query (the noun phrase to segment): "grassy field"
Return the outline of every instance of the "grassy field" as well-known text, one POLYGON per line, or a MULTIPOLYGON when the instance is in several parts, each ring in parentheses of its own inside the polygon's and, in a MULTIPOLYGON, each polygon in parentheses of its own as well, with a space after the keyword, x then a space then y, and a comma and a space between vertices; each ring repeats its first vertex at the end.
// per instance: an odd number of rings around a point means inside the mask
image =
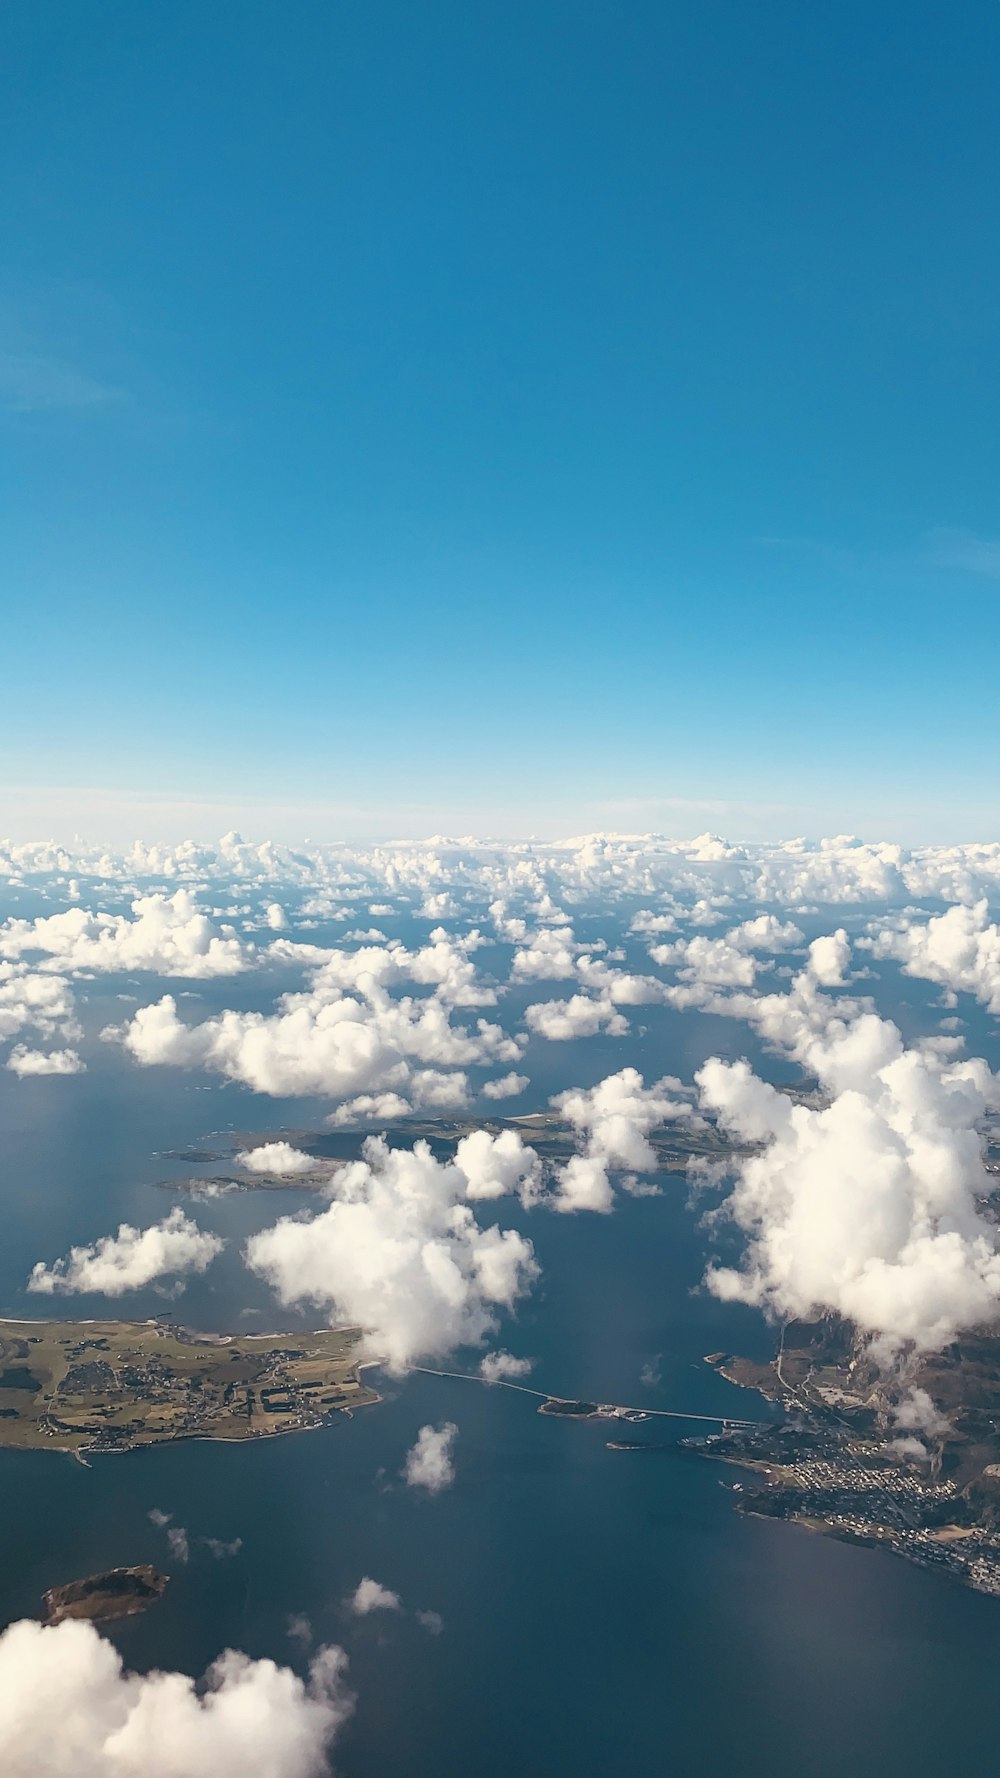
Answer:
POLYGON ((292 1335, 238 1335, 219 1340, 154 1322, 0 1322, 0 1446, 73 1450, 123 1449, 170 1439, 196 1436, 240 1440, 317 1425, 332 1413, 378 1399, 360 1383, 355 1369, 360 1334, 355 1329, 322 1330, 292 1335))

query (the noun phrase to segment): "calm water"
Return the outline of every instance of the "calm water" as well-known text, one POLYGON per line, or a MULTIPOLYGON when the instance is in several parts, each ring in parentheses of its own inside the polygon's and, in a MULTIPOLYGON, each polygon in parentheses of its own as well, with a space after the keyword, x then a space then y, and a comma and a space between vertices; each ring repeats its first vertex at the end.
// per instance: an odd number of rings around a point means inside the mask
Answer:
MULTIPOLYGON (((306 1613, 318 1639, 344 1642, 359 1703, 336 1755, 343 1778, 579 1778, 579 1774, 744 1774, 930 1778, 952 1768, 991 1769, 995 1744, 995 1676, 1000 1653, 1000 1602, 970 1594, 878 1553, 852 1550, 784 1526, 740 1521, 718 1481, 730 1474, 672 1448, 640 1456, 607 1451, 605 1427, 539 1418, 529 1397, 420 1375, 384 1385, 386 1400, 333 1428, 239 1449, 200 1443, 96 1460, 89 1471, 61 1455, 0 1453, 0 1618, 36 1613, 44 1587, 106 1565, 152 1560, 174 1575, 163 1603, 114 1635, 129 1663, 201 1670, 225 1644, 299 1663, 302 1654, 285 1634, 289 1615, 306 1613), (437 1498, 420 1497, 398 1482, 403 1455, 423 1422, 457 1422, 457 1483, 437 1498), (409 1613, 352 1622, 341 1603, 365 1573, 400 1591, 409 1613), (153 1505, 172 1512, 193 1538, 190 1565, 178 1568, 146 1514, 153 1505), (244 1540, 238 1557, 216 1562, 198 1537, 244 1540), (436 1637, 415 1622, 415 1609, 439 1611, 445 1627, 436 1637)), ((701 1355, 717 1347, 765 1350, 768 1334, 751 1313, 694 1295, 705 1251, 681 1181, 669 1181, 662 1199, 626 1202, 612 1219, 530 1219, 544 1280, 503 1342, 535 1358, 541 1388, 667 1406, 755 1412, 758 1404, 703 1367, 701 1355), (661 1372, 653 1388, 639 1379, 650 1362, 661 1372)), ((314 1107, 263 1104, 183 1076, 129 1069, 113 1049, 92 1048, 92 1072, 76 1081, 1 1082, 6 1243, 0 1273, 0 1311, 38 1313, 20 1289, 29 1264, 111 1227, 121 1214, 149 1222, 171 1203, 152 1183, 170 1171, 151 1151, 196 1140, 220 1125, 308 1124, 314 1107)), ((189 1289, 182 1313, 205 1326, 278 1326, 281 1318, 232 1253, 189 1289)), ((283 1206, 262 1193, 197 1208, 199 1219, 238 1240, 283 1206)), ((593 1079, 632 1056, 585 1047, 572 1077, 593 1079)), ((123 1304, 123 1314, 161 1313, 165 1303, 151 1293, 123 1304)), ((659 1064, 688 1074, 701 1056, 662 1057, 659 1064)), ((95 1029, 111 1015, 105 998, 85 1011, 95 1029)), ((721 1027, 732 1050, 750 1047, 732 1027, 721 1027)), ((78 1313, 99 1313, 103 1305, 81 1298, 78 1313)))

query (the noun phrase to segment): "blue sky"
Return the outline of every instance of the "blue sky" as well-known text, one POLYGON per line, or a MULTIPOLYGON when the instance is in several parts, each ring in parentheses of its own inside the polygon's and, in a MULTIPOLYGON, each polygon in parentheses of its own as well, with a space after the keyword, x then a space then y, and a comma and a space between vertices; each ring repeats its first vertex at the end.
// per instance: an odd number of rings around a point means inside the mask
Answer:
POLYGON ((290 4, 37 0, 0 21, 3 152, 0 158, 0 411, 8 652, 0 725, 3 828, 17 834, 244 831, 319 838, 448 831, 565 833, 595 826, 748 835, 851 830, 917 840, 993 837, 999 812, 994 691, 1000 584, 997 439, 1000 12, 991 4, 581 3, 290 4))

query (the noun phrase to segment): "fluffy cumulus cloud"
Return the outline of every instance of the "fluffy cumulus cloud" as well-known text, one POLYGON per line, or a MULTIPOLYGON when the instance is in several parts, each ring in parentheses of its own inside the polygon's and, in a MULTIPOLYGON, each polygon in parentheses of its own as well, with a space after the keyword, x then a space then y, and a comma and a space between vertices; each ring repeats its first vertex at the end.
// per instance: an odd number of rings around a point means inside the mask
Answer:
POLYGON ((39 1261, 30 1274, 28 1290, 45 1294, 96 1293, 113 1297, 141 1288, 162 1277, 204 1271, 224 1244, 219 1237, 198 1227, 178 1206, 160 1223, 141 1230, 122 1223, 115 1236, 105 1236, 92 1245, 71 1248, 68 1258, 58 1260, 50 1267, 39 1261))
POLYGON ((455 1474, 453 1451, 459 1428, 453 1423, 447 1422, 438 1428, 428 1424, 420 1428, 416 1441, 407 1453, 403 1473, 407 1485, 436 1494, 452 1484, 455 1474))
POLYGON ((578 994, 564 1000, 551 1000, 534 1003, 525 1009, 525 1022, 532 1033, 548 1040, 562 1042, 592 1036, 602 1032, 612 1036, 625 1036, 628 1032, 628 1022, 618 1010, 609 994, 590 995, 578 994))
MULTIPOLYGON (((432 1102, 442 1069, 516 1061, 521 1049, 496 1025, 479 1018, 474 1029, 451 1024, 448 1008, 436 997, 391 999, 384 989, 370 982, 360 998, 326 984, 283 997, 276 1013, 226 1011, 201 1023, 184 1024, 171 994, 139 1010, 123 1028, 107 1030, 105 1037, 121 1042, 139 1064, 197 1067, 217 1072, 264 1094, 354 1096, 410 1088, 418 1101, 432 1102)), ((463 1079, 450 1085, 451 1102, 463 1103, 467 1087, 463 1079)))
POLYGON ((512 1071, 500 1077, 485 1082, 482 1089, 483 1097, 495 1101, 517 1096, 526 1090, 530 1083, 529 1077, 512 1071))
POLYGON ((627 1067, 588 1090, 575 1089, 556 1096, 551 1102, 582 1140, 583 1149, 557 1170, 556 1191, 550 1201, 553 1208, 562 1211, 591 1210, 605 1213, 612 1208, 614 1197, 610 1174, 614 1169, 648 1173, 658 1166, 656 1153, 649 1141, 650 1132, 670 1121, 689 1120, 695 1115, 690 1099, 680 1082, 668 1076, 647 1088, 639 1071, 627 1067))
POLYGON ((370 1577, 362 1578, 348 1602, 350 1610, 357 1616, 366 1616, 376 1611, 400 1611, 402 1607, 399 1594, 370 1577))
POLYGON ((328 1758, 335 1735, 352 1708, 345 1678, 346 1657, 337 1647, 319 1650, 304 1681, 288 1668, 228 1650, 213 1664, 200 1685, 183 1673, 154 1671, 144 1676, 126 1671, 118 1651, 87 1622, 68 1620, 51 1628, 29 1621, 16 1622, 0 1636, 0 1762, 5 1778, 246 1778, 319 1778, 330 1771, 328 1758))
POLYGON ((74 997, 68 983, 60 977, 40 974, 23 965, 0 962, 0 1042, 16 1037, 31 1029, 46 1039, 56 1038, 73 1039, 80 1037, 80 1029, 76 1021, 74 997))
POLYGON ((571 926, 544 927, 530 936, 520 948, 515 951, 512 967, 512 979, 517 980, 554 980, 570 978, 575 974, 577 952, 582 948, 576 942, 571 926))
POLYGON ((455 1165, 466 1178, 465 1196, 470 1200, 494 1198, 517 1192, 530 1201, 536 1196, 541 1177, 541 1164, 535 1150, 525 1144, 517 1131, 504 1130, 498 1136, 484 1130, 476 1130, 463 1137, 456 1146, 455 1165))
POLYGON ((467 1200, 470 1194, 493 1195, 500 1176, 510 1186, 534 1167, 532 1150, 515 1150, 500 1137, 492 1149, 476 1143, 462 1157, 471 1170, 436 1160, 426 1143, 419 1142, 410 1150, 390 1149, 383 1140, 371 1138, 365 1143, 365 1159, 342 1168, 334 1177, 334 1200, 318 1215, 284 1219, 249 1239, 246 1262, 269 1282, 284 1303, 317 1303, 337 1322, 355 1324, 365 1331, 367 1351, 398 1372, 425 1358, 443 1356, 457 1346, 480 1344, 495 1330, 500 1309, 510 1310, 538 1273, 531 1243, 516 1231, 479 1223, 467 1200))
POLYGON ((287 941, 277 941, 271 948, 271 955, 288 961, 299 960, 315 965, 315 988, 320 995, 336 989, 366 992, 372 984, 387 988, 406 982, 432 987, 442 1003, 457 1006, 494 1005, 497 997, 493 987, 479 978, 471 956, 484 942, 477 930, 457 937, 440 926, 431 932, 428 944, 413 952, 398 941, 366 943, 356 950, 339 949, 323 950, 287 941))
POLYGON ((998 1099, 997 1084, 982 1061, 951 1062, 932 1050, 906 1050, 894 1025, 868 1014, 848 1023, 831 1019, 826 1033, 813 1033, 808 1050, 826 1102, 820 1105, 797 1104, 759 1078, 746 1063, 711 1060, 696 1075, 702 1103, 732 1134, 763 1147, 740 1163, 727 1209, 748 1240, 742 1265, 710 1269, 707 1280, 717 1296, 759 1304, 781 1317, 835 1310, 881 1340, 885 1351, 907 1345, 929 1350, 950 1341, 959 1329, 992 1319, 1000 1302, 1000 1262, 994 1229, 977 1207, 991 1187, 982 1158, 981 1120, 998 1099))
POLYGON ((376 1094, 362 1094, 344 1102, 330 1117, 328 1121, 334 1127, 349 1127, 356 1124, 370 1124, 376 1121, 387 1122, 408 1115, 412 1109, 410 1103, 398 1093, 385 1092, 376 1094))
POLYGON ((0 928, 0 956, 10 959, 39 954, 45 958, 40 968, 63 973, 151 971, 163 976, 199 979, 232 975, 246 968, 249 955, 230 927, 216 928, 200 909, 190 890, 180 889, 172 896, 153 894, 132 901, 132 917, 90 912, 81 907, 31 921, 11 919, 0 928))
POLYGON ((484 1355, 480 1365, 480 1373, 485 1381, 492 1383, 522 1379, 531 1373, 535 1362, 531 1359, 516 1357, 508 1351, 501 1349, 484 1355))
POLYGON ((59 1049, 46 1052, 28 1048, 23 1044, 14 1046, 5 1065, 8 1070, 21 1078, 44 1076, 66 1076, 86 1072, 86 1066, 76 1050, 69 1048, 59 1049))
POLYGON ((314 1157, 283 1140, 277 1140, 246 1149, 239 1157, 241 1167, 253 1173, 275 1173, 289 1175, 305 1173, 315 1168, 317 1163, 314 1157))
POLYGON ((936 983, 953 996, 962 991, 971 994, 994 1014, 1000 1013, 1000 926, 990 920, 986 898, 971 906, 955 906, 924 923, 902 922, 895 927, 883 928, 872 939, 860 941, 881 958, 894 958, 902 964, 904 973, 936 983))

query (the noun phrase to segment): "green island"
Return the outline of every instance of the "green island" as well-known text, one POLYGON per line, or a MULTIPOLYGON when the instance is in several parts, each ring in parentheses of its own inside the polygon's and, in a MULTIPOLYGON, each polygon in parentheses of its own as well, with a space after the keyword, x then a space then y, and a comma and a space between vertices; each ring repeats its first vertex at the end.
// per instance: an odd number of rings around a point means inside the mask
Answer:
POLYGON ((873 1359, 869 1339, 846 1320, 832 1316, 813 1322, 790 1322, 783 1328, 778 1351, 769 1363, 717 1352, 705 1360, 732 1382, 760 1393, 780 1411, 780 1418, 759 1426, 729 1424, 719 1432, 680 1441, 685 1449, 751 1472, 730 1487, 738 1510, 756 1516, 787 1520, 843 1540, 883 1549, 979 1590, 1000 1596, 1000 1332, 994 1328, 975 1329, 937 1353, 908 1353, 899 1375, 888 1381, 873 1359))
POLYGON ((76 1453, 120 1451, 186 1437, 240 1441, 318 1426, 354 1408, 379 1400, 358 1374, 360 1330, 343 1328, 284 1334, 204 1335, 167 1322, 87 1321, 0 1321, 0 1447, 57 1449, 76 1453))
POLYGON ((68 1619, 85 1619, 93 1622, 110 1620, 135 1615, 161 1598, 169 1579, 147 1563, 134 1567, 120 1567, 48 1589, 43 1596, 43 1624, 54 1626, 68 1619))

